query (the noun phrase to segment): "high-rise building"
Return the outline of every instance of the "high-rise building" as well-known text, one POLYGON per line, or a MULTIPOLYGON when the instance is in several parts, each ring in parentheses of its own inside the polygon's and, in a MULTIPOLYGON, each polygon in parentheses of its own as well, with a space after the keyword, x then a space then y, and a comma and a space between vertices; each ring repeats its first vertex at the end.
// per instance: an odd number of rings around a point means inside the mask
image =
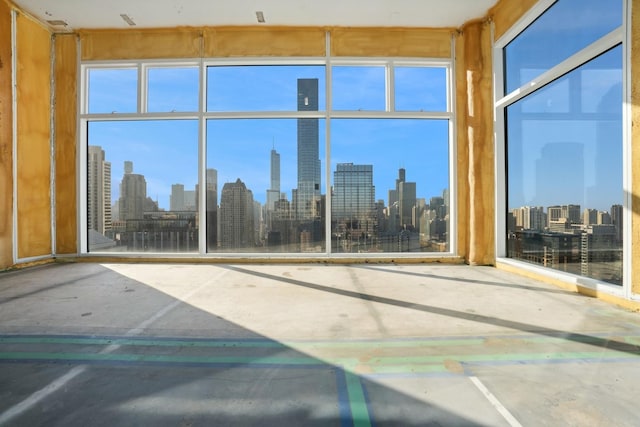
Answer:
POLYGON ((399 221, 398 225, 403 229, 415 227, 412 221, 412 214, 413 208, 416 204, 416 182, 406 182, 406 173, 404 168, 399 169, 399 170, 399 177, 396 181, 396 192, 398 199, 398 213, 399 221))
POLYGON ((185 206, 185 193, 183 184, 173 184, 171 188, 170 203, 170 211, 183 211, 185 206))
POLYGON ((619 204, 611 205, 611 211, 610 211, 612 223, 615 227, 616 242, 621 243, 623 240, 623 206, 619 204))
POLYGON ((270 155, 270 189, 280 191, 280 178, 281 180, 280 171, 280 154, 273 148, 270 155))
POLYGON ((185 190, 184 193, 184 205, 183 210, 193 212, 197 211, 196 210, 196 205, 197 195, 195 190, 185 190))
POLYGON ((586 208, 583 213, 583 217, 582 222, 585 226, 598 224, 597 223, 597 217, 598 213, 597 209, 586 208))
POLYGON ((547 226, 550 227, 551 223, 559 221, 562 217, 562 210, 561 206, 555 205, 553 206, 549 206, 547 209, 547 226))
POLYGON ((267 191, 267 211, 271 212, 275 210, 275 204, 280 198, 280 154, 274 149, 272 149, 270 155, 270 187, 267 191))
POLYGON ((568 204, 570 205, 562 205, 561 207, 562 213, 562 217, 568 219, 571 224, 581 224, 581 209, 580 205, 568 204))
POLYGON ((223 249, 244 249, 253 247, 255 245, 254 234, 254 206, 252 193, 240 179, 233 183, 225 183, 221 191, 220 214, 220 242, 223 249))
POLYGON ((143 175, 133 173, 133 163, 130 161, 125 161, 125 173, 120 184, 119 217, 121 221, 136 219, 143 219, 145 209, 145 205, 147 201, 146 190, 146 181, 143 175))
MULTIPOLYGON (((297 188, 294 192, 295 196, 294 203, 297 220, 316 220, 320 215, 318 208, 321 191, 320 182, 319 135, 319 120, 315 118, 297 118, 297 188)), ((305 78, 297 80, 297 105, 298 111, 318 111, 318 78, 305 78)))
POLYGON ((358 234, 363 233, 369 235, 373 233, 377 227, 377 218, 375 202, 375 188, 373 184, 373 165, 356 165, 352 163, 338 163, 334 173, 332 203, 331 207, 332 213, 332 220, 336 222, 337 229, 349 230, 358 234))
POLYGON ((600 225, 608 225, 612 224, 612 220, 611 216, 608 212, 604 211, 598 211, 597 216, 597 224, 600 225))
POLYGON ((548 225, 546 219, 544 212, 544 208, 540 206, 539 207, 526 206, 518 208, 512 210, 512 214, 514 219, 514 226, 519 229, 532 230, 543 230, 548 225))
POLYGON ((94 230, 103 235, 107 234, 112 228, 111 177, 111 163, 105 160, 105 153, 100 146, 88 146, 88 169, 87 174, 88 180, 87 187, 87 205, 88 229, 94 230))
POLYGON ((546 224, 544 212, 544 208, 540 206, 536 207, 527 206, 523 208, 524 213, 523 218, 523 228, 530 230, 543 230, 546 224))
POLYGON ((567 220, 562 222, 568 225, 575 224, 582 224, 583 217, 581 214, 581 209, 580 205, 568 204, 570 205, 557 205, 551 206, 547 208, 547 226, 550 227, 552 222, 558 222, 556 221, 567 220))
POLYGON ((217 248, 218 244, 219 228, 217 197, 217 170, 212 168, 206 169, 206 222, 207 248, 210 250, 217 248))

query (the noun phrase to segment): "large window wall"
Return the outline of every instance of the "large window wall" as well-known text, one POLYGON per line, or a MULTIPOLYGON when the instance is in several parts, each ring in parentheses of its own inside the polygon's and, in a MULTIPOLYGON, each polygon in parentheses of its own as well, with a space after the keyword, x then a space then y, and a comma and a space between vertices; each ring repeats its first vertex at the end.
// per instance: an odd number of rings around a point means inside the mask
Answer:
POLYGON ((123 63, 86 62, 82 64, 81 118, 84 222, 81 233, 83 253, 180 253, 224 255, 247 254, 370 256, 453 253, 452 242, 453 110, 451 103, 451 62, 445 60, 354 59, 313 58, 230 61, 135 62, 123 63))
POLYGON ((625 130, 625 27, 623 10, 628 4, 623 0, 559 0, 540 2, 521 26, 496 42, 496 71, 505 84, 497 87, 496 115, 499 135, 498 156, 506 167, 499 168, 498 179, 500 222, 499 255, 552 270, 594 280, 594 284, 623 285, 627 234, 625 224, 629 206, 625 190, 626 181, 625 130))

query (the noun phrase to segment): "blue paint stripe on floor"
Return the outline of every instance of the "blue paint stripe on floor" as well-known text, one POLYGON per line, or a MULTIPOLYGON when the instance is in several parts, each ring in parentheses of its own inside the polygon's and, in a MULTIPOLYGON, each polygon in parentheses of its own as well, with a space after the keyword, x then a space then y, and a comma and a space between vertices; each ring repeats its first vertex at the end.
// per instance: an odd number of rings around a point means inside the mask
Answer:
POLYGON ((354 423, 350 404, 345 371, 340 368, 336 368, 335 371, 338 403, 340 418, 340 423, 341 427, 353 427, 354 423))

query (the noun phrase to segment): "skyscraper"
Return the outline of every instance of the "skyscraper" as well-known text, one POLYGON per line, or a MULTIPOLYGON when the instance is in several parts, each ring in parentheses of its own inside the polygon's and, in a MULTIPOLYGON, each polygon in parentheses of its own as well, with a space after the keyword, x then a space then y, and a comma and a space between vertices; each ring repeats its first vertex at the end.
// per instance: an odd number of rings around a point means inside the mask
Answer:
POLYGON ((586 208, 583 213, 583 219, 582 221, 583 225, 592 225, 597 224, 597 216, 598 212, 597 209, 586 208))
POLYGON ((105 160, 105 153, 100 146, 88 146, 88 171, 87 175, 88 179, 87 189, 88 227, 90 230, 94 230, 103 235, 112 229, 111 200, 111 163, 105 160))
POLYGON ((212 168, 206 169, 206 220, 207 248, 211 250, 217 248, 218 244, 219 228, 217 198, 217 170, 212 168))
POLYGON ((615 204, 611 206, 611 216, 612 224, 615 226, 616 240, 618 243, 622 243, 623 239, 623 206, 619 204, 615 204))
MULTIPOLYGON (((320 194, 320 170, 319 147, 319 122, 317 118, 298 118, 297 123, 297 169, 298 179, 294 202, 296 211, 296 218, 300 220, 312 220, 317 218, 320 214, 317 210, 320 194)), ((298 91, 297 102, 298 111, 318 111, 318 78, 298 79, 297 84, 298 91)))
POLYGON ((125 173, 120 184, 119 215, 120 220, 143 219, 146 200, 146 181, 143 175, 133 173, 133 163, 130 161, 125 161, 125 173))
POLYGON ((170 211, 180 211, 184 210, 185 204, 185 192, 183 184, 174 184, 171 186, 170 205, 170 211))
POLYGON ((373 165, 355 165, 351 163, 338 163, 334 175, 334 184, 332 198, 332 220, 336 222, 337 229, 351 230, 358 233, 370 234, 374 232, 377 222, 375 202, 375 188, 373 184, 373 165))
POLYGON ((225 183, 222 189, 220 207, 220 239, 222 248, 227 249, 246 249, 254 246, 254 206, 252 193, 239 178, 235 183, 225 183))
POLYGON ((276 152, 276 150, 272 148, 270 155, 270 187, 267 191, 267 211, 274 211, 275 207, 275 203, 279 200, 280 196, 280 154, 276 152))
POLYGON ((527 206, 521 209, 525 210, 523 219, 524 221, 523 228, 530 230, 543 230, 546 224, 544 213, 544 207, 540 206, 535 207, 527 206))
POLYGON ((413 208, 416 204, 416 182, 406 182, 406 172, 404 168, 400 168, 398 179, 396 179, 396 190, 395 194, 398 202, 398 221, 395 225, 403 229, 409 226, 414 226, 412 219, 412 212, 413 208))

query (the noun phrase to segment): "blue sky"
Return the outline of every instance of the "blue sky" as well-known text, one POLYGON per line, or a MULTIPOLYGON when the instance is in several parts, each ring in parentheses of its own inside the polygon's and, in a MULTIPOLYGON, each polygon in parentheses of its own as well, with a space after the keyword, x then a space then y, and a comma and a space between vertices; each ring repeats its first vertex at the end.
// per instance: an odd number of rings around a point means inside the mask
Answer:
MULTIPOLYGON (((440 195, 449 184, 448 120, 362 119, 333 119, 331 123, 331 180, 337 163, 373 164, 377 199, 388 200, 388 189, 394 189, 399 167, 406 168, 408 181, 417 182, 418 197, 429 198, 440 195)), ((198 120, 109 121, 88 123, 89 144, 102 146, 112 167, 112 201, 117 200, 125 160, 134 161, 134 172, 145 176, 148 196, 159 202, 160 207, 168 209, 171 184, 181 183, 191 191, 197 182, 198 120)), ((291 190, 297 186, 297 120, 289 118, 245 119, 211 119, 207 121, 207 167, 218 170, 218 190, 225 183, 240 178, 252 191, 256 200, 264 203, 270 183, 270 152, 273 147, 281 156, 281 190, 291 200, 291 190)), ((213 67, 208 70, 209 87, 206 104, 209 111, 297 111, 297 78, 319 78, 319 110, 326 110, 324 66, 247 66, 243 67, 213 67)), ((334 104, 335 109, 379 111, 385 109, 385 71, 383 67, 336 67, 334 73, 334 104)), ((148 112, 193 111, 198 103, 198 68, 149 69, 148 112)), ((404 67, 397 70, 396 105, 399 110, 410 111, 428 110, 446 111, 446 69, 404 67)), ((137 71, 126 70, 96 70, 91 72, 89 106, 90 113, 136 112, 137 71)), ((320 156, 323 180, 326 166, 326 120, 319 119, 320 156)), ((323 182, 322 194, 328 193, 323 182)))
MULTIPOLYGON (((622 109, 623 103, 622 80, 623 48, 619 45, 595 58, 507 108, 508 172, 508 209, 524 206, 547 206, 559 204, 578 204, 582 207, 609 211, 613 204, 623 204, 622 149, 622 109)), ((556 3, 506 48, 505 59, 508 90, 513 90, 531 80, 615 29, 622 24, 622 0, 563 0, 556 3)))
MULTIPOLYGON (((508 209, 526 205, 543 206, 572 203, 605 211, 622 202, 622 47, 617 47, 508 108, 508 209)), ((115 121, 89 122, 89 144, 102 146, 112 166, 112 199, 117 200, 124 160, 133 160, 135 172, 147 178, 147 194, 168 210, 171 185, 179 183, 192 190, 197 182, 199 77, 197 67, 166 68, 154 66, 148 70, 148 112, 191 112, 191 120, 115 121)), ((330 180, 337 163, 373 164, 376 199, 387 200, 388 190, 394 188, 399 167, 406 168, 407 180, 417 183, 417 195, 428 200, 449 186, 449 140, 447 120, 332 118, 331 127, 330 180)), ((296 184, 296 118, 218 118, 208 120, 206 127, 207 167, 218 170, 218 187, 240 178, 252 190, 255 199, 264 203, 270 182, 269 157, 272 147, 281 154, 281 190, 290 199, 296 184)), ((621 0, 589 1, 590 9, 580 0, 563 0, 555 4, 555 17, 543 16, 506 48, 507 87, 514 88, 541 73, 615 28, 621 21, 621 0), (576 25, 591 25, 592 31, 574 31, 576 25)), ((208 85, 205 105, 208 112, 295 112, 297 108, 297 78, 318 78, 320 111, 327 109, 324 65, 267 66, 210 66, 207 71, 208 85)), ((333 66, 333 111, 383 111, 385 107, 385 68, 380 66, 340 66, 333 66)), ((443 112, 447 110, 446 75, 445 68, 395 67, 395 110, 443 112)), ((90 71, 89 113, 132 113, 137 111, 137 69, 105 70, 90 71)), ((322 179, 326 178, 326 121, 320 118, 320 152, 322 179)), ((327 194, 326 183, 322 184, 322 194, 327 194)))

